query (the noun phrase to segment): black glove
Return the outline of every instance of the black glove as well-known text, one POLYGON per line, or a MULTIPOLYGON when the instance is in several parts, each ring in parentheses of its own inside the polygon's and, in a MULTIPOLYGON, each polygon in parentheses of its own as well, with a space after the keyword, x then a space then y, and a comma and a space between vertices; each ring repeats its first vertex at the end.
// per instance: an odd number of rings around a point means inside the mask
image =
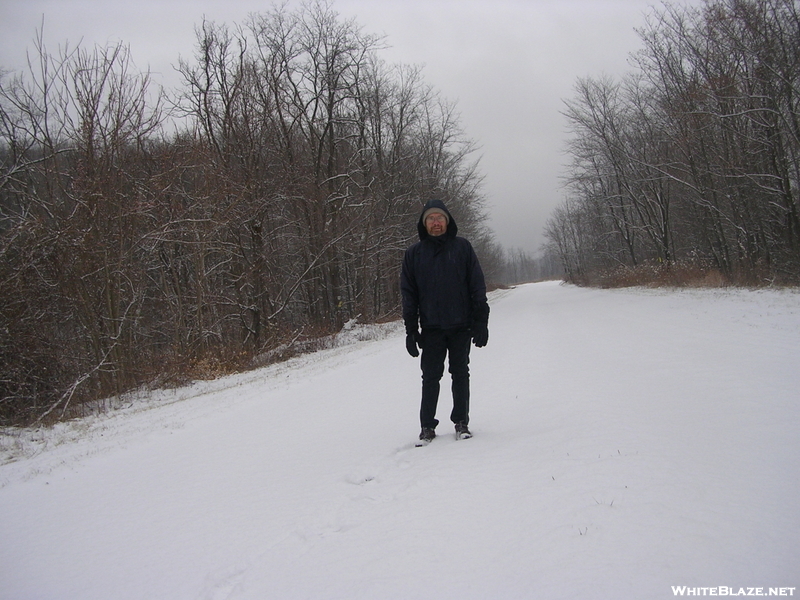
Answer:
POLYGON ((418 357, 419 355, 418 345, 421 341, 421 335, 417 332, 408 332, 406 336, 406 348, 410 356, 414 357, 418 357))
POLYGON ((472 334, 472 339, 476 347, 480 348, 486 346, 488 342, 488 322, 478 322, 473 323, 472 334))

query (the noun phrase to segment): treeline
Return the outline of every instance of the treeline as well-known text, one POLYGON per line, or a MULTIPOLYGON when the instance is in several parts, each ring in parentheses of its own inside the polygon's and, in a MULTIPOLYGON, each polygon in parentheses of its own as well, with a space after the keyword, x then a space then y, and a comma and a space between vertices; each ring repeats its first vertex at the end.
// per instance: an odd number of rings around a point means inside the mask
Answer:
POLYGON ((539 256, 535 256, 519 248, 502 249, 499 269, 493 266, 492 270, 496 273, 494 280, 498 284, 510 285, 557 279, 562 279, 563 268, 557 256, 551 252, 546 252, 539 256))
POLYGON ((707 0, 701 8, 669 6, 653 11, 639 32, 644 48, 632 57, 635 69, 621 81, 599 78, 578 81, 574 98, 567 102, 565 113, 572 131, 567 200, 554 212, 545 229, 549 248, 561 257, 569 281, 608 284, 636 281, 635 274, 666 279, 677 272, 740 284, 800 284, 800 4, 791 0, 707 0))
POLYGON ((479 174, 456 110, 424 82, 418 67, 386 64, 379 57, 382 40, 364 33, 354 21, 342 21, 326 2, 315 2, 293 11, 277 7, 235 26, 205 22, 198 26, 195 56, 177 63, 183 85, 171 92, 153 88, 149 74, 136 71, 127 46, 62 49, 51 55, 38 35, 29 71, 0 80, 0 424, 29 423, 63 416, 72 407, 148 384, 157 384, 230 371, 291 340, 337 331, 348 320, 377 321, 394 317, 398 308, 398 269, 403 250, 414 240, 421 203, 433 195, 447 202, 490 273, 503 259, 485 226, 479 174))

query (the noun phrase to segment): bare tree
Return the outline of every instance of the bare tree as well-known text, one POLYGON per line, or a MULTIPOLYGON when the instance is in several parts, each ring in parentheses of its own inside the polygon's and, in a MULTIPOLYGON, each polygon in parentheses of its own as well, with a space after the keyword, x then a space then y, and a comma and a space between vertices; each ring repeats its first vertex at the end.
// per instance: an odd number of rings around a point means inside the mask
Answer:
MULTIPOLYGON (((798 259, 798 200, 797 87, 800 76, 800 49, 797 42, 798 6, 790 0, 709 0, 700 10, 666 5, 662 11, 654 11, 640 33, 645 48, 635 56, 638 70, 619 85, 608 80, 578 82, 576 98, 568 102, 566 114, 574 130, 570 149, 573 159, 569 180, 573 200, 595 209, 576 213, 587 227, 585 214, 595 214, 588 233, 597 251, 593 270, 608 268, 626 252, 629 266, 656 260, 668 266, 676 261, 713 265, 730 278, 749 282, 781 280, 796 281, 798 259)), ((553 222, 564 226, 563 213, 553 222)))
POLYGON ((59 418, 87 401, 105 398, 146 383, 208 376, 244 366, 290 341, 336 331, 345 321, 396 317, 401 253, 416 234, 414 226, 423 199, 434 194, 447 200, 489 264, 503 262, 483 219, 483 200, 473 142, 463 133, 454 107, 423 82, 419 67, 387 66, 378 56, 382 40, 364 34, 354 21, 342 21, 327 2, 307 2, 294 11, 277 6, 237 27, 205 21, 198 26, 195 54, 177 64, 184 81, 173 97, 174 134, 166 135, 163 93, 152 89, 147 73, 136 73, 127 47, 121 45, 49 55, 39 41, 38 59, 24 76, 0 78, 0 368, 0 423, 59 418))

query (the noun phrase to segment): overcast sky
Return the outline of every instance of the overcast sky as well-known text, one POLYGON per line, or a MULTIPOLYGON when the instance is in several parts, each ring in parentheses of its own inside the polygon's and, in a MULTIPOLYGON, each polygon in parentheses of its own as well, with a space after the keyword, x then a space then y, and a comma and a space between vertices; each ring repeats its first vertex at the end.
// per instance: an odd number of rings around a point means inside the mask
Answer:
MULTIPOLYGON (((424 65, 423 77, 445 97, 456 102, 466 134, 479 144, 480 167, 491 216, 490 224, 502 246, 536 252, 543 241, 542 230, 554 207, 561 202, 566 125, 561 113, 564 100, 572 97, 574 84, 579 77, 608 75, 617 78, 631 69, 627 58, 642 46, 633 28, 643 26, 645 14, 654 6, 660 8, 662 0, 335 0, 334 9, 344 18, 355 18, 365 33, 385 35, 389 47, 380 54, 389 62, 424 65)), ((266 11, 272 0, 0 0, 0 67, 16 70, 24 66, 25 55, 44 16, 45 42, 52 53, 66 41, 87 46, 120 42, 130 45, 133 60, 141 70, 150 69, 156 81, 170 87, 178 81, 172 68, 180 56, 191 57, 195 45, 194 28, 205 18, 221 23, 243 23, 248 13, 266 11)), ((673 4, 699 4, 702 0, 675 0, 673 4)))

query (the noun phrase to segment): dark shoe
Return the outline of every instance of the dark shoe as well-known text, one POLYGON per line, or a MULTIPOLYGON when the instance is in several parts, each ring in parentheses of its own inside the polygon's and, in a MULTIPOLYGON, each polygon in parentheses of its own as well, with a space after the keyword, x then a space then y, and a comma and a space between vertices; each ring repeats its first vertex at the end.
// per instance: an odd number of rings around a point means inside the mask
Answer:
POLYGON ((435 430, 430 428, 422 428, 419 438, 416 444, 417 447, 428 445, 436 436, 435 430))
POLYGON ((472 435, 467 426, 465 422, 460 422, 455 424, 456 438, 458 440, 468 439, 472 437, 472 435))

